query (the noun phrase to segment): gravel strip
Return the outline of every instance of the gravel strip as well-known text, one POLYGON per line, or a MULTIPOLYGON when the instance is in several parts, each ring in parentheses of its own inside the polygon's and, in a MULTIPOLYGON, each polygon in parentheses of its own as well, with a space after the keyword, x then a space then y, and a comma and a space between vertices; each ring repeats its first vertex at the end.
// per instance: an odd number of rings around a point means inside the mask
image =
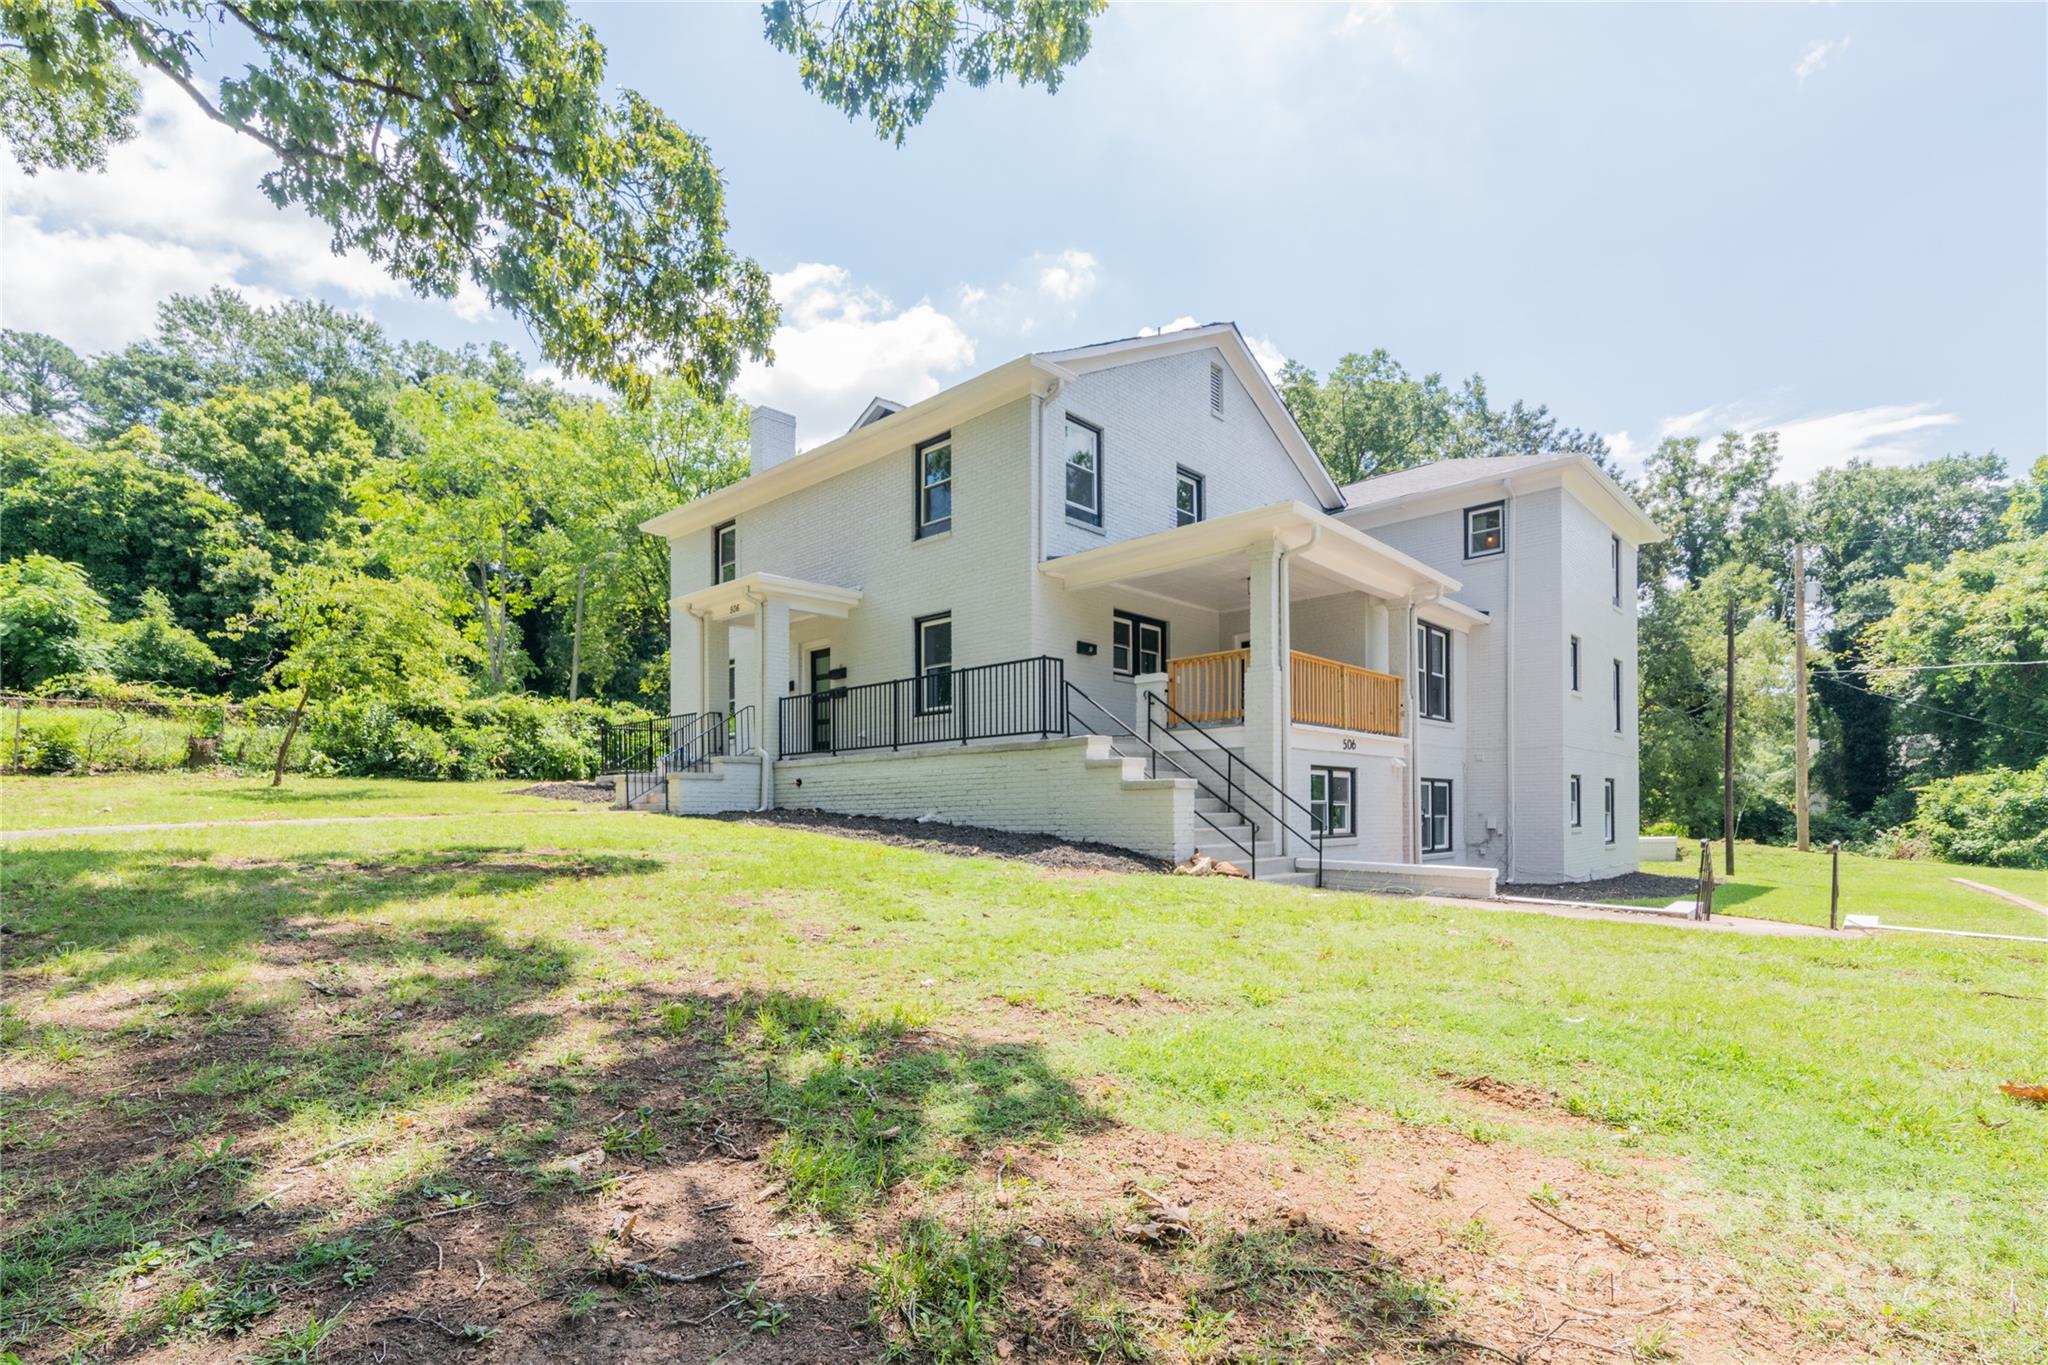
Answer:
POLYGON ((1498 886, 1499 894, 1553 900, 1588 902, 1660 898, 1667 902, 1696 895, 1699 886, 1695 877, 1638 872, 1600 880, 1558 884, 1525 884, 1503 883, 1498 886))
POLYGON ((589 781, 559 781, 541 783, 515 790, 510 794, 597 804, 608 804, 614 799, 612 786, 608 783, 589 781))

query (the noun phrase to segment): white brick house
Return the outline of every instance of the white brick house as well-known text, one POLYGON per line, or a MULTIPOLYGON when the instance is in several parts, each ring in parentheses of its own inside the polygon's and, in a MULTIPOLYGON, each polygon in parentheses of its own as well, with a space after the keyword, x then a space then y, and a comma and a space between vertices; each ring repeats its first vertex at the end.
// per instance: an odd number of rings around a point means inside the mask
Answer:
POLYGON ((1021 357, 910 406, 878 400, 845 433, 797 455, 793 418, 757 408, 750 477, 645 523, 672 546, 671 722, 617 768, 653 768, 679 814, 772 806, 936 819, 1095 840, 1178 860, 1198 847, 1276 878, 1490 893, 1496 875, 1532 882, 1611 876, 1636 866, 1635 552, 1657 530, 1618 486, 1580 456, 1458 460, 1337 488, 1232 324, 1021 357))

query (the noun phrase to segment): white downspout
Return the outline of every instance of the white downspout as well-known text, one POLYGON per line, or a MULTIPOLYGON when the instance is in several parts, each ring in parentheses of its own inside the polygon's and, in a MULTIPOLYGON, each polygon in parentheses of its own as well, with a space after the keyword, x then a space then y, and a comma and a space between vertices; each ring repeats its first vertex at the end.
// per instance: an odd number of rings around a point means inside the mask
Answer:
POLYGON ((1506 538, 1504 598, 1507 611, 1503 696, 1506 797, 1506 817, 1505 882, 1514 883, 1517 841, 1514 723, 1516 685, 1515 668, 1515 639, 1520 621, 1515 606, 1515 562, 1520 534, 1515 515, 1515 492, 1511 479, 1501 480, 1504 493, 1503 533, 1506 538))
MULTIPOLYGON (((757 642, 756 674, 761 710, 756 722, 765 737, 766 708, 777 700, 770 697, 766 671, 766 630, 765 599, 748 586, 742 594, 756 605, 754 634, 757 642)), ((758 812, 766 811, 773 807, 773 759, 764 743, 757 743, 753 751, 759 755, 761 776, 758 812)))
POLYGON ((1417 796, 1419 789, 1419 713, 1420 697, 1416 695, 1420 676, 1418 665, 1416 598, 1412 590, 1405 598, 1406 635, 1403 651, 1408 657, 1409 704, 1405 709, 1407 736, 1407 772, 1403 795, 1404 823, 1403 849, 1405 861, 1411 864, 1420 862, 1417 842, 1419 815, 1417 796))

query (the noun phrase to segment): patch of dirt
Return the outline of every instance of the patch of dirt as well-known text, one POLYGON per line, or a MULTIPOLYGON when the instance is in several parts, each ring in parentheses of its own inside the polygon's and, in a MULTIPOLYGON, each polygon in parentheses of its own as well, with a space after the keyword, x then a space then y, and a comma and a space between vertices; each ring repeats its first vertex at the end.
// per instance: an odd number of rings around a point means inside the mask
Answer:
POLYGON ((511 791, 511 795, 528 796, 592 804, 610 804, 614 799, 612 784, 593 781, 557 781, 540 783, 511 791))
POLYGON ((1666 902, 1694 896, 1698 889, 1698 878, 1636 871, 1619 876, 1592 881, 1558 884, 1501 883, 1497 889, 1500 895, 1552 900, 1590 902, 1662 898, 1666 902))
POLYGON ((1171 871, 1167 862, 1105 845, 937 822, 798 811, 741 812, 714 817, 738 823, 781 826, 946 854, 1005 858, 1069 873, 1135 872, 1156 873, 1171 871))

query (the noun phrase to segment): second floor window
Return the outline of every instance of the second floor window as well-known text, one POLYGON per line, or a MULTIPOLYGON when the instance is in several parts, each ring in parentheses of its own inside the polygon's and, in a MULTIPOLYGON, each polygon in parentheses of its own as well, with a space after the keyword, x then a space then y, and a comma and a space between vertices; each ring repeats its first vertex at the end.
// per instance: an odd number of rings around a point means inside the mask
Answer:
POLYGON ((729 521, 715 528, 713 534, 714 569, 713 580, 714 584, 733 581, 736 576, 736 522, 729 521))
POLYGON ((1465 559, 1473 559, 1498 555, 1504 551, 1504 504, 1498 502, 1468 509, 1465 513, 1465 559))
POLYGON ((1205 516, 1205 484, 1202 476, 1184 468, 1176 468, 1175 504, 1176 526, 1202 521, 1205 516))
POLYGON ((1612 665, 1613 727, 1615 733, 1622 733, 1624 728, 1623 662, 1619 659, 1614 659, 1612 665))
POLYGON ((1571 636, 1569 642, 1569 672, 1571 689, 1575 694, 1581 690, 1581 642, 1579 637, 1571 636))
POLYGON ((1610 536, 1610 564, 1612 585, 1612 604, 1618 607, 1622 604, 1622 575, 1623 564, 1622 543, 1619 536, 1610 536))
POLYGON ((1096 526, 1102 525, 1102 431, 1069 416, 1065 425, 1065 511, 1069 518, 1096 526))
POLYGON ((1416 692, 1418 713, 1424 718, 1447 721, 1451 718, 1450 692, 1451 644, 1448 630, 1422 622, 1418 627, 1416 645, 1416 692))
POLYGON ((916 448, 918 477, 916 535, 921 538, 950 530, 952 476, 950 435, 926 443, 916 448))

